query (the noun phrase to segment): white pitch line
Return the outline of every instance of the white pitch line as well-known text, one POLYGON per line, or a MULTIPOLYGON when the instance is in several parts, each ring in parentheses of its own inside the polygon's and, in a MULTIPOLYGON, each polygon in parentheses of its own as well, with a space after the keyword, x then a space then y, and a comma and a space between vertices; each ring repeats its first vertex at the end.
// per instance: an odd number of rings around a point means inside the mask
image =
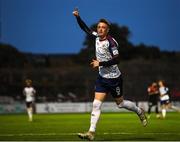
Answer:
POLYGON ((0 136, 50 136, 63 135, 75 135, 78 133, 38 133, 40 134, 34 133, 26 133, 22 134, 0 134, 0 136))
MULTIPOLYGON (((143 133, 141 134, 154 135, 161 135, 159 134, 166 135, 180 135, 180 133, 157 133, 149 132, 145 132, 147 133, 143 133)), ((133 133, 119 132, 121 133, 118 132, 116 133, 102 133, 105 135, 128 135, 139 134, 137 133, 133 133)))
MULTIPOLYGON (((77 135, 77 133, 38 133, 40 134, 36 133, 23 133, 21 134, 0 134, 0 137, 4 137, 8 136, 6 137, 21 136, 70 136, 77 135)), ((103 133, 97 133, 97 135, 130 135, 139 134, 137 133, 128 133, 124 132, 114 133, 105 132, 103 133)), ((159 133, 147 132, 142 134, 149 135, 180 135, 180 133, 159 133)))

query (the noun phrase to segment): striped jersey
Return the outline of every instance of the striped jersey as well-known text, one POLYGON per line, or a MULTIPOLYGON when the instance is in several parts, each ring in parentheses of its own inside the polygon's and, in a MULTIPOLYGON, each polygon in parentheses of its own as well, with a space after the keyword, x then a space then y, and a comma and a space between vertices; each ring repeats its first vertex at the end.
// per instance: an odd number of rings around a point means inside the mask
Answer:
POLYGON ((160 100, 162 101, 169 100, 170 99, 168 93, 169 89, 166 87, 161 87, 159 88, 160 96, 160 100))
MULTIPOLYGON (((119 54, 118 49, 118 44, 115 40, 115 39, 110 36, 108 36, 105 40, 101 41, 97 35, 95 44, 96 52, 96 59, 100 62, 108 61, 112 59, 113 57, 118 55, 119 54)), ((104 78, 117 78, 119 77, 121 73, 119 69, 117 64, 109 66, 108 67, 100 66, 99 67, 99 74, 104 78)))

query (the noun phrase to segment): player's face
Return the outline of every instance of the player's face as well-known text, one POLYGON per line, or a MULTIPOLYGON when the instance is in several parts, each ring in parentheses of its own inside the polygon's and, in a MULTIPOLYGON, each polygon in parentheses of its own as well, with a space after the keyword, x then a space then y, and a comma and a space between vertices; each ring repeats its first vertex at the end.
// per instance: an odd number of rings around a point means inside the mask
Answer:
POLYGON ((163 85, 162 81, 158 81, 160 82, 158 83, 161 88, 163 85))
POLYGON ((107 36, 109 29, 108 25, 106 23, 100 22, 99 24, 98 22, 97 28, 97 32, 99 37, 103 39, 104 38, 107 36))
POLYGON ((27 87, 30 87, 32 85, 30 84, 32 83, 28 82, 26 83, 27 87))

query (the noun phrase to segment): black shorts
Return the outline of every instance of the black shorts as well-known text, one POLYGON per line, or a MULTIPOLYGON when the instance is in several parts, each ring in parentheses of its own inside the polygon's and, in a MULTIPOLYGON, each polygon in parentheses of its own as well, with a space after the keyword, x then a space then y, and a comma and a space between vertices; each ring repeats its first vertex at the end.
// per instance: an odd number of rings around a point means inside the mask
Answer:
POLYGON ((32 103, 34 102, 26 102, 26 107, 28 108, 32 107, 32 103))
POLYGON ((157 105, 158 104, 158 100, 159 94, 152 94, 154 95, 149 95, 149 100, 148 101, 149 105, 157 105))
POLYGON ((121 74, 118 78, 114 78, 110 79, 104 78, 99 75, 97 78, 95 86, 95 92, 110 93, 111 93, 111 94, 114 98, 118 98, 122 96, 123 94, 123 82, 121 74))
POLYGON ((169 98, 168 100, 166 100, 160 101, 161 105, 168 105, 170 102, 169 98))

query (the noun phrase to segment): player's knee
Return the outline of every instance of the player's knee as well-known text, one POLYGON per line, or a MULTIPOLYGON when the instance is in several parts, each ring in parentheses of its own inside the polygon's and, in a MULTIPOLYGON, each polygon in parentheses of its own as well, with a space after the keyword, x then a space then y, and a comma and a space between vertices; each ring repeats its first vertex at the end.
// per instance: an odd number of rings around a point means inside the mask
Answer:
POLYGON ((118 98, 114 99, 116 100, 116 104, 119 106, 121 106, 123 103, 123 99, 124 101, 123 97, 118 98))
POLYGON ((124 104, 124 103, 123 99, 120 103, 119 101, 119 104, 117 104, 119 108, 123 108, 124 104))
POLYGON ((95 99, 93 102, 93 110, 100 110, 102 105, 102 102, 98 100, 95 99))

